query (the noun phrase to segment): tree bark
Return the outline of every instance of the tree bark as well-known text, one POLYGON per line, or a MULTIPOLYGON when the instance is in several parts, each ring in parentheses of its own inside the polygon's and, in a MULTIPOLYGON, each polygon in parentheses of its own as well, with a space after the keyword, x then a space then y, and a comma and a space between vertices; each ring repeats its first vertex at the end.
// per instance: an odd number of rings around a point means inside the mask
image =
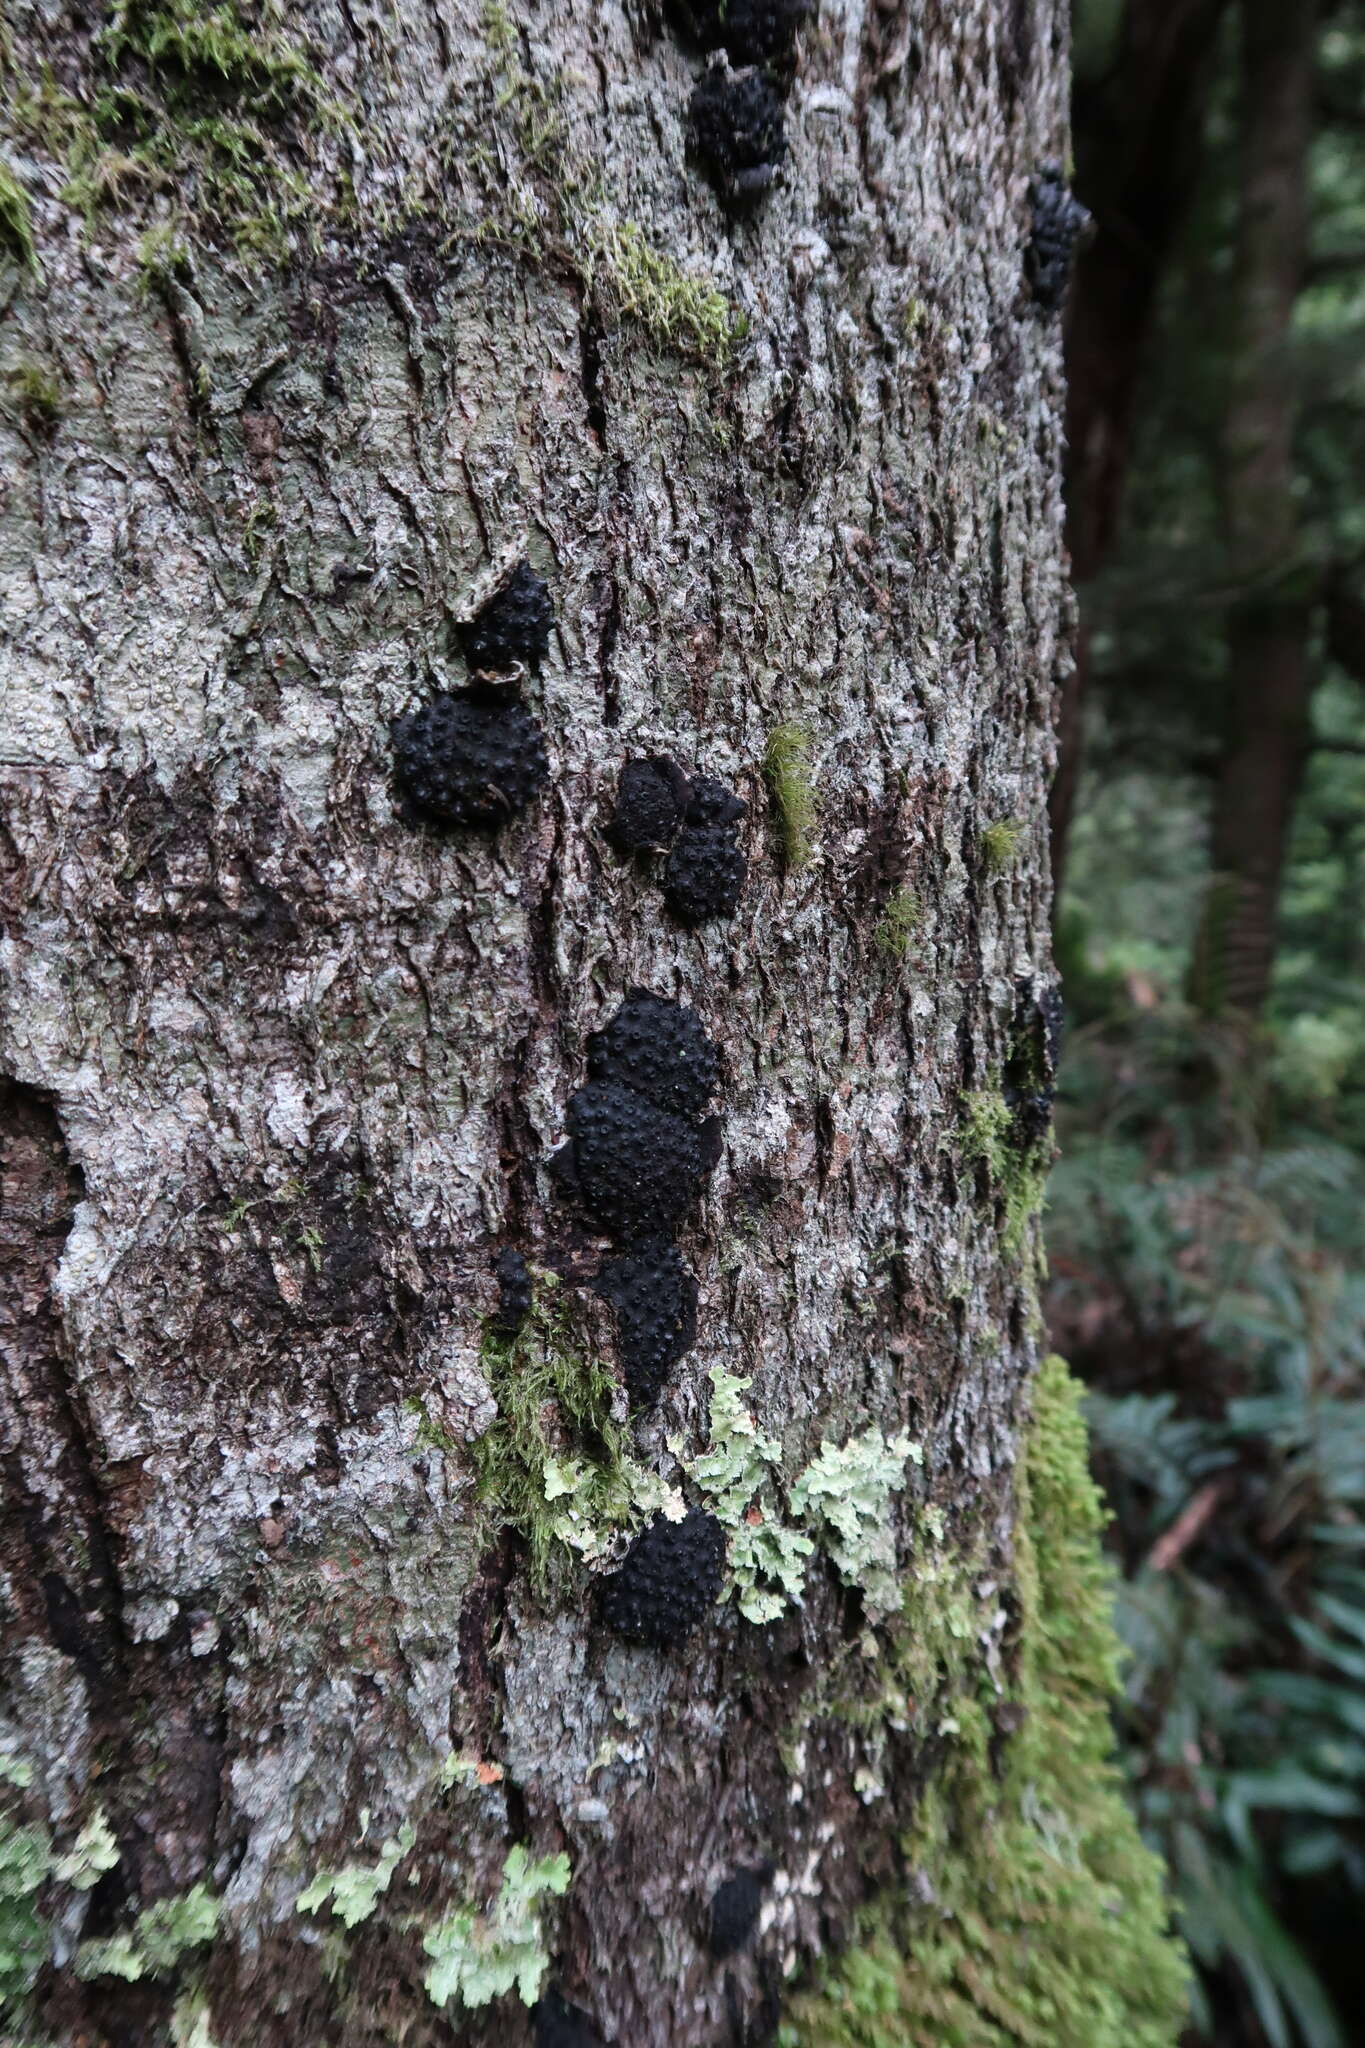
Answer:
POLYGON ((1233 361, 1224 448, 1224 522, 1235 598, 1228 625, 1229 728, 1215 789, 1212 837, 1213 876, 1196 946, 1192 988, 1202 1007, 1256 1017, 1265 1004, 1274 961, 1278 896, 1305 754, 1311 689, 1309 645, 1316 581, 1302 555, 1294 472, 1295 393, 1291 357, 1292 318, 1303 278, 1307 224, 1307 179, 1316 41, 1316 9, 1310 4, 1284 11, 1267 0, 1243 0, 1238 239, 1232 341, 1233 361))
MULTIPOLYGON (((905 1559, 912 1518, 931 1506, 1008 1573, 1015 1451, 1037 1328, 1028 1214, 1017 1214, 999 1139, 1036 1162, 1034 1134, 973 1141, 1049 985, 1045 799, 1053 686, 1063 660, 1059 337, 1022 290, 1030 175, 1066 152, 1063 0, 891 6, 827 0, 801 29, 780 177, 748 214, 727 212, 686 151, 687 106, 703 60, 649 5, 319 4, 236 51, 189 48, 184 11, 129 9, 92 39, 88 10, 17 6, 6 154, 26 198, 38 264, 5 263, 4 571, 5 1241, 5 1741, 24 1813, 70 1861, 41 1894, 33 2024, 58 2043, 371 2044, 530 2039, 523 2004, 436 2001, 426 1932, 497 1897, 511 1850, 570 1860, 571 1889, 534 1902, 559 1984, 610 2041, 657 2048, 760 2038, 786 1975, 848 1938, 855 1909, 897 1872, 897 1840, 942 1738, 908 1734, 875 1801, 865 1720, 830 1707, 832 1676, 876 1642, 876 1603, 817 1545, 801 1602, 759 1626, 726 1600, 680 1652, 630 1647, 602 1627, 595 1594, 630 1530, 595 1557, 558 1546, 547 1586, 477 1495, 477 1452, 497 1422, 486 1324, 505 1247, 558 1279, 554 1315, 579 1351, 612 1356, 611 1324, 588 1283, 608 1245, 548 1174, 593 1032, 637 985, 693 1005, 722 1053, 723 1155, 682 1243, 702 1286, 698 1341, 631 1438, 636 1462, 693 1498, 684 1468, 708 1443, 713 1368, 741 1376, 785 1479, 868 1430, 923 1447, 882 1508, 905 1559), (453 627, 524 556, 550 585, 558 625, 526 694, 550 751, 548 788, 498 833, 425 827, 394 792, 390 725, 437 686, 464 687, 453 627), (688 930, 667 917, 654 871, 617 855, 606 832, 622 762, 659 753, 727 782, 747 801, 748 889, 736 918, 688 930), (817 819, 806 865, 785 856, 763 756, 778 725, 807 733, 817 819), (762 1941, 719 1964, 705 1940, 716 1885, 748 1867, 765 1871, 762 1941), (99 1808, 118 1861, 71 1845, 99 1808), (212 1899, 213 1940, 194 1932, 186 1900, 212 1899)), ((570 1458, 582 1451, 555 1413, 531 1418, 570 1458)))
POLYGON ((1049 798, 1053 886, 1060 893, 1083 753, 1083 711, 1091 669, 1084 592, 1108 562, 1118 533, 1131 448, 1134 411, 1160 286, 1198 178, 1210 71, 1209 59, 1227 0, 1127 0, 1112 59, 1100 80, 1079 80, 1072 96, 1078 189, 1095 222, 1093 237, 1079 258, 1066 321, 1066 542, 1082 605, 1075 664, 1061 686, 1058 715, 1058 767, 1049 798))

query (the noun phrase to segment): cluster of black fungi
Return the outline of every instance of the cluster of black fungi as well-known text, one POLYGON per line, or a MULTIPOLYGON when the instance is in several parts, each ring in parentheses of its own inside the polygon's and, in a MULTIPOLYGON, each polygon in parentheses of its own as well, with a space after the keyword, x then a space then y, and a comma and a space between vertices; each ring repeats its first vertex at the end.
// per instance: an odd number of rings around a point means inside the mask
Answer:
MULTIPOLYGON (((588 1078, 568 1104, 568 1141, 551 1163, 560 1187, 614 1243, 593 1284, 614 1313, 623 1376, 633 1412, 653 1407, 672 1368, 696 1342, 698 1289, 674 1239, 719 1156, 719 1119, 705 1113, 720 1078, 716 1050, 692 1010, 638 988, 587 1045, 588 1078)), ((396 780, 420 813, 443 824, 495 828, 527 808, 549 778, 541 728, 517 698, 521 679, 540 670, 555 616, 546 583, 523 561, 457 636, 470 674, 466 690, 436 694, 393 726, 396 780)), ((671 0, 679 25, 711 58, 692 95, 689 132, 692 151, 730 205, 750 203, 767 189, 785 152, 784 105, 794 72, 796 35, 810 0, 671 0)), ((658 756, 628 761, 621 772, 609 833, 629 857, 663 856, 662 893, 678 921, 690 926, 734 914, 747 873, 736 831, 746 807, 723 783, 658 756)), ((629 1642, 665 1649, 684 1641, 715 1604, 723 1581, 726 1536, 717 1518, 694 1506, 677 1522, 660 1516, 634 1541, 619 1569, 604 1581, 600 1610, 607 1625, 629 1642)), ((1052 165, 1035 178, 1025 272, 1034 300, 1046 312, 1059 308, 1086 215, 1052 165)), ((1006 1078, 1007 1098, 1023 1140, 1035 1139, 1050 1113, 1060 1022, 1054 993, 1036 1003, 1006 1078)), ((752 1936, 772 1866, 737 1870, 713 1895, 706 1941, 717 1960, 735 1954, 752 1936)), ((536 2048, 601 2048, 588 2016, 551 1989, 536 2005, 536 2048)), ((500 1300, 493 1327, 513 1335, 531 1307, 531 1277, 522 1253, 508 1247, 496 1261, 500 1300)))
POLYGON ((671 11, 681 31, 711 59, 694 89, 689 107, 689 147, 726 205, 738 210, 754 203, 769 188, 786 150, 784 107, 794 74, 796 34, 809 9, 809 0, 672 0, 671 11))

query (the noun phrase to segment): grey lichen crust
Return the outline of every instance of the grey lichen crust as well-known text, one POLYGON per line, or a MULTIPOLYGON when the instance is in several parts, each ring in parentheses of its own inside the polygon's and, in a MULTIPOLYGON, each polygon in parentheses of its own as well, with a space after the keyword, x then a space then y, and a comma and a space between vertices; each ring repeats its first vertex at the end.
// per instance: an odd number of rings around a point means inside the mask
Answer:
MULTIPOLYGON (((786 148, 760 206, 735 218, 689 154, 688 105, 711 52, 621 3, 347 10, 168 1, 110 14, 20 1, 7 22, 0 371, 2 1071, 24 1093, 23 1143, 5 1154, 7 1226, 20 1233, 24 1313, 3 1323, 3 1450, 19 1511, 2 1533, 4 1813, 58 1861, 99 1809, 119 1872, 88 1889, 46 1873, 22 1891, 33 2011, 16 2036, 70 2048, 85 2033, 256 2048, 530 2034, 516 1986, 543 1969, 605 2043, 702 2048, 762 2000, 762 1974, 839 1940, 862 1900, 864 1858, 900 1838, 911 1784, 934 1768, 903 1701, 873 1718, 905 1772, 881 1772, 866 1701, 888 1692, 873 1611, 914 1552, 907 1535, 921 1506, 945 1515, 946 1541, 969 1524, 1002 1584, 1014 1433, 1033 1346, 1022 1149, 1009 1071, 1017 986, 1047 984, 1041 804, 1068 629, 1060 563, 1059 337, 1020 288, 1030 167, 1065 156, 1062 0, 1040 0, 1015 41, 992 0, 932 10, 932 32, 865 5, 822 5, 779 64, 786 148), (602 1626, 612 1536, 568 1555, 543 1590, 480 1494, 477 1446, 497 1442, 487 1326, 509 1244, 560 1276, 599 1418, 626 1439, 666 1518, 684 1502, 727 1504, 723 1598, 676 1650, 629 1644, 602 1626), (625 759, 669 759, 743 794, 749 872, 733 915, 681 924, 660 891, 663 851, 623 858, 603 832, 625 759), (512 701, 543 734, 551 775, 524 753, 476 786, 498 791, 496 823, 414 816, 395 776, 393 726, 436 698, 512 701), (587 1038, 639 987, 687 1007, 723 1053, 723 1085, 696 1108, 584 1075, 587 1038), (618 1311, 592 1291, 665 1229, 699 1291, 696 1340, 670 1360, 654 1407, 629 1416, 618 1311), (472 670, 460 631, 525 562, 552 590, 556 627, 472 670), (737 1867, 775 1866, 751 1942, 717 1966, 705 1904, 737 1867), (610 1090, 609 1115, 583 1134, 590 1200, 563 1201, 547 1170, 579 1088, 610 1090), (876 1468, 904 1437, 924 1456, 840 1535, 850 1463, 876 1468), (212 1935, 147 1968, 165 1921, 143 1920, 204 1887, 190 1921, 212 1935), (914 945, 893 963, 873 936, 896 892, 914 892, 914 945), (750 1384, 712 1444, 713 1370, 750 1384)), ((570 1528, 588 1468, 554 1398, 534 1417, 543 1508, 570 1528)), ((484 801, 448 768, 440 803, 484 801)), ((686 1333, 685 1299, 665 1316, 662 1352, 686 1333)))

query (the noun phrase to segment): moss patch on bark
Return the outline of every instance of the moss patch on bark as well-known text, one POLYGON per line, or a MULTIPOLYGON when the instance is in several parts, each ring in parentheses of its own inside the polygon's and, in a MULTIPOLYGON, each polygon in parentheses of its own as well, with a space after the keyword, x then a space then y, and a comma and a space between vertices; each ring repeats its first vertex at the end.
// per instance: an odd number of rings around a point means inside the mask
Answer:
MULTIPOLYGON (((1047 1359, 1036 1382, 1033 1419, 1019 1471, 1014 1591, 1018 1620, 1013 1683, 992 1717, 983 1704, 962 1630, 935 1628, 931 1668, 952 1673, 963 1689, 939 1718, 955 1735, 952 1753, 927 1790, 902 1850, 908 1881, 869 1911, 860 1946, 825 1969, 815 1986, 794 1999, 779 2037, 785 2048, 1174 2048, 1185 2018, 1188 1972, 1183 1947, 1170 1935, 1160 1862, 1142 1845, 1113 1758, 1108 1706, 1118 1682, 1119 1649, 1110 1618, 1110 1574, 1098 1542, 1106 1511, 1089 1475, 1078 1385, 1056 1357, 1047 1359), (992 1736, 1011 1727, 1002 1755, 992 1756, 992 1736)), ((933 1593, 911 1581, 906 1608, 959 1609, 961 1587, 950 1572, 933 1593)))

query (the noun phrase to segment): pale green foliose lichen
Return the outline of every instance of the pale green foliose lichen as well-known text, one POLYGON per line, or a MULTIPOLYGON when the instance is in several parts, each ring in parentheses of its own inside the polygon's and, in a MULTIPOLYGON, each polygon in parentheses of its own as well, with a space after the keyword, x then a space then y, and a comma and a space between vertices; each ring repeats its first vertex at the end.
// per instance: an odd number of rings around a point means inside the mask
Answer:
POLYGON ((140 1912, 131 1930, 81 1944, 76 1953, 74 1967, 79 1978, 112 1976, 132 1981, 173 1971, 186 1951, 211 1941, 218 1930, 219 1902, 202 1882, 182 1895, 157 1902, 140 1912))
POLYGON ((296 1909, 311 1914, 330 1902, 332 1914, 350 1929, 373 1914, 379 1895, 387 1890, 398 1864, 414 1845, 416 1832, 410 1823, 405 1823, 396 1836, 387 1838, 382 1845, 378 1859, 372 1864, 350 1864, 334 1871, 321 1871, 297 1898, 296 1909))
POLYGON ((791 1489, 792 1513, 814 1527, 845 1583, 860 1589, 869 1612, 890 1612, 900 1604, 901 1591, 896 1572, 895 1530, 888 1512, 891 1495, 903 1488, 907 1462, 922 1463, 922 1448, 902 1433, 890 1439, 874 1426, 838 1447, 826 1442, 810 1465, 798 1476, 791 1489))
POLYGON ((779 1445, 761 1431, 741 1398, 752 1382, 711 1367, 710 1445, 685 1468, 706 1497, 711 1510, 729 1533, 729 1564, 740 1612, 751 1622, 762 1623, 776 1618, 790 1602, 801 1600, 806 1559, 815 1548, 810 1538, 783 1524, 772 1499, 772 1482, 780 1462, 779 1445))
POLYGON ((433 1961, 424 1981, 431 2001, 442 2008, 453 1998, 466 2007, 480 2007, 514 1990, 527 2006, 538 1998, 550 1963, 541 1925, 541 1900, 561 1896, 568 1890, 571 1872, 569 1858, 563 1852, 532 1863, 523 1845, 515 1845, 507 1856, 497 1897, 486 1911, 470 1903, 444 1918, 424 1934, 423 1947, 433 1961))

